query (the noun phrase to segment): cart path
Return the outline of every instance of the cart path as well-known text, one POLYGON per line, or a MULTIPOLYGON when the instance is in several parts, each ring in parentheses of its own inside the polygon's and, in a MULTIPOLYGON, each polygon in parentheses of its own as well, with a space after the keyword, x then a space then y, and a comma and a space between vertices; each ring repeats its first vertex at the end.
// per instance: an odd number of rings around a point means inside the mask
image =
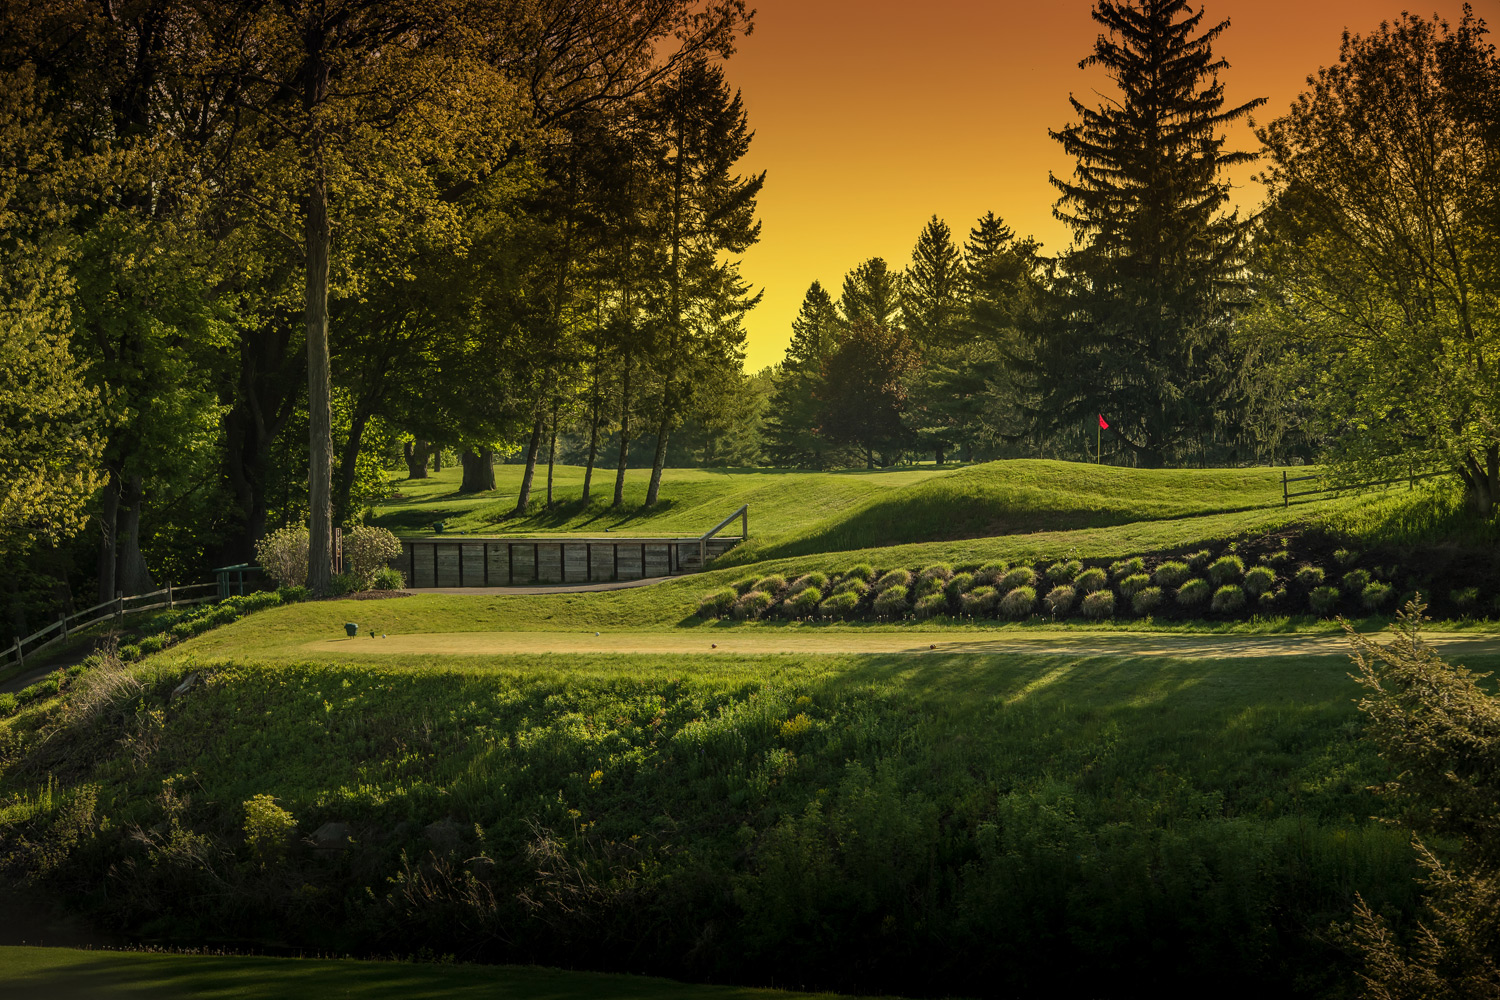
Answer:
MULTIPOLYGON (((1194 635, 1166 633, 1134 633, 1022 632, 1006 635, 978 635, 968 630, 910 632, 791 632, 780 630, 695 629, 676 632, 603 631, 599 632, 433 632, 332 638, 288 643, 276 652, 316 656, 369 655, 646 654, 684 655, 847 654, 911 654, 1133 656, 1161 656, 1194 659, 1331 656, 1346 656, 1352 647, 1342 633, 1257 635, 1194 635)), ((1500 655, 1500 635, 1476 633, 1429 633, 1423 639, 1445 657, 1500 655)))

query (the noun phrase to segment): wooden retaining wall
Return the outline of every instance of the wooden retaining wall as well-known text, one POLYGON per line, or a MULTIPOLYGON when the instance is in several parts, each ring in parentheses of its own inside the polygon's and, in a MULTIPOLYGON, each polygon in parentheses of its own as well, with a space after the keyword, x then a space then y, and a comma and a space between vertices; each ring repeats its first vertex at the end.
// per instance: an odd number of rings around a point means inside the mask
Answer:
MULTIPOLYGON (((392 564, 406 576, 408 586, 416 588, 495 587, 620 581, 697 572, 700 567, 700 538, 489 538, 466 536, 435 536, 402 540, 403 552, 392 564)), ((702 544, 710 561, 740 542, 739 538, 712 538, 702 544)))

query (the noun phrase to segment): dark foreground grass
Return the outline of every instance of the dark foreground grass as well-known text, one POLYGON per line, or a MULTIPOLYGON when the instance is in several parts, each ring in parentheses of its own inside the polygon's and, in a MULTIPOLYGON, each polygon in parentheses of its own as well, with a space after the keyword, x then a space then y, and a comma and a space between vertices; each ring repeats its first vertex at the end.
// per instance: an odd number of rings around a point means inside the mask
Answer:
POLYGON ((0 947, 0 994, 11 1000, 86 1000, 116 998, 222 998, 226 1000, 326 1000, 331 997, 370 1000, 595 1000, 602 997, 623 1000, 784 1000, 809 995, 741 987, 684 984, 663 979, 525 967, 324 960, 15 947, 0 947))
POLYGON ((0 845, 9 866, 104 924, 155 942, 399 955, 427 952, 477 959, 659 974, 681 979, 922 995, 1158 994, 1212 983, 1219 994, 1343 995, 1351 969, 1324 932, 1351 912, 1356 891, 1401 925, 1413 912, 1412 856, 1404 834, 1371 818, 1383 807, 1366 789, 1386 775, 1360 734, 1347 662, 876 654, 872 656, 393 658, 269 667, 248 658, 197 659, 206 683, 174 701, 168 695, 189 667, 157 657, 140 667, 141 690, 103 671, 92 683, 1 724, 0 845))

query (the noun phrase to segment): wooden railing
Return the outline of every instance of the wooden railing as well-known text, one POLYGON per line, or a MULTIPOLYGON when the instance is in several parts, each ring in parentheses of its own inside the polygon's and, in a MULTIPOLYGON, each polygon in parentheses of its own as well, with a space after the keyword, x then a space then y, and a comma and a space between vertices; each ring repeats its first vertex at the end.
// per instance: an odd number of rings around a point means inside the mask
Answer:
POLYGON ((1308 489, 1293 491, 1289 489, 1292 484, 1315 481, 1329 477, 1317 475, 1290 477, 1283 470, 1282 477, 1284 507, 1289 507, 1291 499, 1329 493, 1337 493, 1369 488, 1406 483, 1413 489, 1417 481, 1448 474, 1444 469, 1419 473, 1412 473, 1406 476, 1388 480, 1359 483, 1339 483, 1330 487, 1308 489))
POLYGON ((748 539, 748 504, 745 504, 699 538, 699 567, 700 571, 707 569, 707 542, 720 531, 738 518, 742 521, 742 541, 748 539))
POLYGON ((0 671, 14 665, 24 668, 27 656, 34 656, 53 644, 64 640, 72 633, 110 619, 122 620, 125 614, 206 603, 217 600, 219 595, 216 582, 183 586, 169 585, 163 589, 144 594, 127 596, 119 592, 114 599, 68 615, 60 615, 57 621, 28 636, 15 638, 11 646, 0 650, 0 671))

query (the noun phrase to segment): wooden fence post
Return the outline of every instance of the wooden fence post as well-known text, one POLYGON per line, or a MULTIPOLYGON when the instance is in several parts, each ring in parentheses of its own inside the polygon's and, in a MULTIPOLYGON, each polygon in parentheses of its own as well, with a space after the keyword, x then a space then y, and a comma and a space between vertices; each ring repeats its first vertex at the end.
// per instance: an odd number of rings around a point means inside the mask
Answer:
POLYGON ((167 592, 169 609, 173 609, 175 607, 175 603, 172 584, 168 579, 166 588, 167 592))
POLYGON ((18 636, 14 638, 14 649, 18 665, 24 670, 24 653, 22 647, 21 638, 18 636))
POLYGON ((117 591, 116 602, 116 618, 118 622, 123 623, 124 607, 124 596, 123 591, 117 591))
POLYGON ((1282 480, 1284 499, 1284 508, 1289 507, 1289 502, 1288 483, 1286 471, 1284 469, 1282 475, 1282 480))
POLYGON ((65 640, 68 636, 67 617, 65 612, 59 612, 59 619, 62 636, 65 640))

